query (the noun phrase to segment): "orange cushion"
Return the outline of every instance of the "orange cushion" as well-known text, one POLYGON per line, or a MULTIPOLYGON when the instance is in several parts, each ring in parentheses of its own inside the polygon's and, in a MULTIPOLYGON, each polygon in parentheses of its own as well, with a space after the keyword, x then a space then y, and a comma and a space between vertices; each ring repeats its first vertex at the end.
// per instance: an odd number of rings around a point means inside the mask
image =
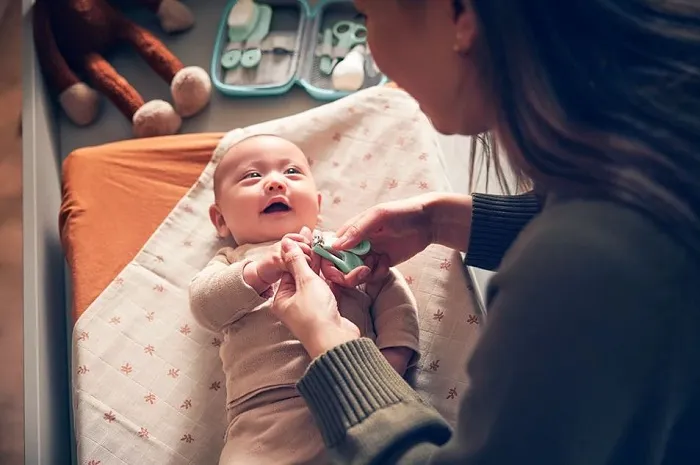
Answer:
POLYGON ((63 164, 63 197, 59 222, 61 238, 72 278, 73 306, 74 322, 134 257, 180 199, 195 182, 208 162, 223 133, 209 133, 129 140, 76 150, 67 157, 63 164))

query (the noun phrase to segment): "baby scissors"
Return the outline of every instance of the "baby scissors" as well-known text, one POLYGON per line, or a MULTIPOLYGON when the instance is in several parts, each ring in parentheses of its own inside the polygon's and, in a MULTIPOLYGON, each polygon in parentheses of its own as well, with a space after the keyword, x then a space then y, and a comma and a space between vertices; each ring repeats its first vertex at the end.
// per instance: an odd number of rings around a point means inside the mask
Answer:
POLYGON ((330 245, 325 243, 323 236, 315 233, 312 248, 314 252, 323 258, 330 261, 341 271, 346 274, 359 267, 364 264, 360 257, 365 255, 370 252, 371 247, 368 241, 363 241, 355 247, 346 251, 336 251, 330 245))
POLYGON ((319 69, 323 75, 330 75, 338 62, 340 57, 346 56, 352 48, 358 45, 366 43, 367 31, 365 26, 351 21, 339 21, 330 28, 323 30, 322 42, 325 52, 320 58, 319 69), (335 49, 335 53, 331 53, 331 48, 333 47, 334 37, 336 42, 335 49))
POLYGON ((332 29, 334 35, 338 42, 337 47, 342 49, 348 51, 357 45, 366 43, 367 34, 367 30, 365 26, 351 21, 340 21, 335 23, 332 29))

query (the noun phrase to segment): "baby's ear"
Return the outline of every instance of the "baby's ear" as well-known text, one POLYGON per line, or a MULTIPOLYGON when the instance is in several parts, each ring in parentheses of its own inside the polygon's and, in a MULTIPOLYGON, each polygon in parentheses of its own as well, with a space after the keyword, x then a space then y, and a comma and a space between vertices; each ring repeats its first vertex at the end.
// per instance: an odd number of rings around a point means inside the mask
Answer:
POLYGON ((224 218, 219 208, 216 204, 212 204, 209 209, 210 219, 216 230, 219 237, 225 238, 230 236, 230 231, 227 226, 224 218))

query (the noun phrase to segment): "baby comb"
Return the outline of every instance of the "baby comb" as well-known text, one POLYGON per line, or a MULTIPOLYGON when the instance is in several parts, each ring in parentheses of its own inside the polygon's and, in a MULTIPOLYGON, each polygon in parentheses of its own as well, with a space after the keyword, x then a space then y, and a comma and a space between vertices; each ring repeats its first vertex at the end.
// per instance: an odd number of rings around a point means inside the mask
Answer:
POLYGON ((364 265, 361 257, 367 254, 372 249, 369 241, 364 240, 354 248, 343 251, 338 251, 334 249, 328 244, 326 244, 321 234, 315 234, 312 247, 313 251, 323 258, 331 261, 342 273, 347 274, 359 267, 364 265))

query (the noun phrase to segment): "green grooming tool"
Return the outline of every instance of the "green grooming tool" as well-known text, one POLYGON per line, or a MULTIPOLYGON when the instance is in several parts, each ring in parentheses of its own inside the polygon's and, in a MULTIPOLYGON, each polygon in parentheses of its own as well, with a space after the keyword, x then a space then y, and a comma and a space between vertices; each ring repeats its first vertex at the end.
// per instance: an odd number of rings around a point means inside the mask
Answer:
POLYGON ((246 51, 242 54, 240 65, 244 68, 253 68, 257 66, 260 62, 262 57, 262 51, 258 48, 254 48, 246 51))
POLYGON ((227 21, 229 42, 241 42, 247 39, 255 29, 260 19, 262 5, 258 4, 252 0, 238 0, 229 13, 227 21))
POLYGON ((342 51, 343 56, 347 54, 355 45, 366 44, 367 30, 365 26, 351 21, 339 21, 333 26, 332 31, 338 42, 336 48, 342 51))
POLYGON ((245 50, 241 58, 241 66, 245 68, 252 68, 258 65, 262 57, 261 43, 269 33, 272 16, 272 10, 270 6, 266 5, 258 5, 259 17, 254 29, 246 40, 245 50))
POLYGON ((224 69, 229 70, 236 68, 240 64, 243 53, 240 49, 232 49, 223 54, 221 60, 221 64, 224 69))
POLYGON ((333 45, 333 31, 330 29, 325 29, 323 35, 322 42, 322 46, 325 54, 321 56, 319 64, 319 69, 321 73, 328 76, 331 74, 334 67, 337 61, 332 58, 331 53, 333 45))
POLYGON ((240 66, 244 68, 252 68, 258 65, 262 57, 261 43, 269 33, 272 16, 272 9, 269 5, 256 3, 249 0, 245 1, 239 0, 230 13, 228 25, 228 35, 230 44, 245 43, 241 50, 237 49, 230 49, 221 56, 221 66, 226 70, 232 70, 240 66), (241 8, 237 13, 236 8, 241 8))
POLYGON ((324 243, 324 238, 320 235, 315 235, 313 242, 313 251, 323 258, 331 261, 342 273, 347 274, 359 267, 365 265, 360 257, 366 255, 371 249, 371 245, 367 240, 363 241, 355 247, 346 251, 336 251, 331 246, 324 243))

